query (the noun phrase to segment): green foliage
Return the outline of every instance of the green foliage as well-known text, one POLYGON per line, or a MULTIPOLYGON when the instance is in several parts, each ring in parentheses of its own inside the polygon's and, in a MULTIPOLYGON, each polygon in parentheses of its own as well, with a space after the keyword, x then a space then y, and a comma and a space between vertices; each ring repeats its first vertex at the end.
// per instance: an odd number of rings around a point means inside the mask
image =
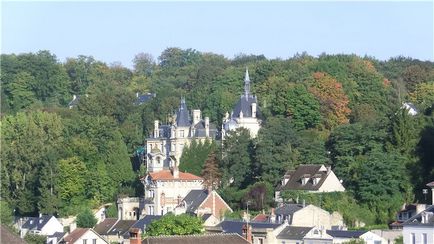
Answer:
POLYGON ((364 240, 360 239, 351 239, 353 240, 343 242, 343 244, 366 244, 366 242, 364 240))
POLYGON ((403 240, 403 236, 402 235, 400 236, 395 239, 394 240, 395 244, 403 244, 404 243, 403 240))
POLYGON ((243 128, 238 128, 237 130, 231 131, 227 134, 223 143, 223 150, 224 154, 221 163, 221 167, 223 174, 222 183, 225 185, 230 185, 240 189, 240 188, 244 188, 251 183, 254 176, 255 170, 252 170, 253 166, 253 161, 252 157, 253 153, 253 144, 250 138, 250 133, 247 129, 243 128))
POLYGON ((96 225, 97 221, 97 220, 94 215, 90 209, 87 208, 78 214, 76 219, 77 227, 82 228, 92 228, 96 225))
POLYGON ((180 160, 180 164, 179 169, 182 171, 188 172, 196 175, 200 175, 206 160, 211 151, 215 149, 215 144, 207 140, 205 142, 193 140, 190 145, 185 147, 183 150, 182 156, 180 160))
POLYGON ((4 200, 0 200, 0 220, 1 224, 6 225, 11 225, 13 222, 14 218, 13 213, 14 215, 12 207, 5 201, 4 200))
POLYGON ((147 227, 146 232, 147 236, 175 235, 186 235, 199 234, 203 233, 202 221, 200 218, 186 214, 177 215, 169 214, 165 214, 161 219, 154 221, 147 227))
POLYGON ((118 218, 118 212, 116 204, 115 203, 111 205, 106 209, 106 217, 109 218, 118 218))
POLYGON ((267 182, 257 182, 248 187, 244 196, 243 202, 245 202, 249 201, 249 209, 256 210, 264 210, 274 205, 274 190, 273 185, 267 182))
POLYGON ((25 242, 29 244, 45 244, 47 239, 47 237, 43 235, 33 234, 28 233, 24 238, 25 242))

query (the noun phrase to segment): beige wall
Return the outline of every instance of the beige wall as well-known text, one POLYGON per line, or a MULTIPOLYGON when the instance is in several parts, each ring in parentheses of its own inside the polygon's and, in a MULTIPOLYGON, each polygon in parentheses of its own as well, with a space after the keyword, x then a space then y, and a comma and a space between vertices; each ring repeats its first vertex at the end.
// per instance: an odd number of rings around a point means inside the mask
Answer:
POLYGON ((83 240, 87 240, 87 242, 88 244, 92 244, 93 243, 93 239, 96 239, 96 243, 99 244, 105 244, 109 243, 107 242, 101 238, 96 234, 93 231, 89 230, 83 235, 83 236, 73 243, 76 244, 83 244, 83 240))
POLYGON ((337 223, 343 223, 343 219, 341 215, 335 214, 333 216, 326 211, 313 205, 309 205, 304 208, 294 213, 292 224, 294 226, 299 226, 310 227, 315 226, 320 228, 322 227, 325 229, 331 229, 331 226, 337 223))

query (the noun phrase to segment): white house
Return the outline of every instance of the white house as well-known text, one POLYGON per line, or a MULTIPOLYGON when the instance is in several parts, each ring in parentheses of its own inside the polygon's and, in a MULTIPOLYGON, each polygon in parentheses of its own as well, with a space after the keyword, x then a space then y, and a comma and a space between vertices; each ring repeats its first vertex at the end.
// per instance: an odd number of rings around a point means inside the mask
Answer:
POLYGON ((275 243, 288 244, 298 244, 302 243, 317 244, 333 244, 333 237, 327 234, 325 230, 320 228, 314 227, 287 226, 276 236, 277 242, 275 243))
POLYGON ((28 233, 42 235, 50 236, 57 232, 63 232, 64 227, 54 216, 50 215, 42 215, 39 217, 29 217, 27 221, 21 226, 20 233, 21 238, 25 238, 23 237, 28 233))
POLYGON ((203 178, 189 173, 179 172, 177 165, 170 170, 163 170, 156 172, 149 172, 142 180, 145 190, 145 195, 144 210, 147 215, 163 215, 174 210, 175 207, 178 206, 191 190, 199 190, 203 189, 203 178))
POLYGON ((299 165, 296 170, 291 170, 287 171, 282 180, 281 185, 277 187, 275 194, 275 198, 277 202, 282 202, 283 200, 280 195, 281 191, 288 190, 300 190, 312 192, 341 192, 345 191, 345 189, 341 182, 334 173, 331 169, 331 167, 327 167, 323 165, 299 165))
POLYGON ((326 233, 331 236, 333 237, 333 244, 337 244, 346 243, 352 240, 358 240, 358 239, 362 240, 367 244, 388 244, 388 243, 385 239, 378 235, 370 231, 358 231, 338 230, 327 230, 326 233))
POLYGON ((92 229, 88 228, 77 228, 66 236, 61 239, 60 243, 65 244, 108 244, 108 242, 104 239, 92 229))
POLYGON ((228 112, 223 120, 222 131, 222 139, 230 131, 239 128, 245 128, 249 130, 252 138, 256 137, 261 126, 261 121, 258 117, 259 112, 258 105, 257 96, 250 94, 250 80, 249 75, 247 67, 246 69, 244 84, 244 94, 242 94, 234 109, 229 116, 228 112))
POLYGON ((403 239, 404 243, 409 244, 430 244, 434 243, 434 205, 429 206, 425 210, 404 222, 403 225, 403 239))

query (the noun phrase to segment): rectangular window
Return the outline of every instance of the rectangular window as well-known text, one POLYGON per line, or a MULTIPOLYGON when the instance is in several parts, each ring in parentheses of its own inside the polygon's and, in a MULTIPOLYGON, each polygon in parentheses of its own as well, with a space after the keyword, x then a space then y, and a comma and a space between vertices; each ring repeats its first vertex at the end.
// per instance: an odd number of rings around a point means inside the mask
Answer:
POLYGON ((92 242, 93 244, 97 244, 97 239, 93 239, 92 242))
POLYGON ((87 239, 83 239, 83 244, 87 244, 87 239))
POLYGON ((179 133, 179 137, 183 138, 184 136, 184 130, 180 130, 179 133))
POLYGON ((427 244, 427 235, 428 234, 424 233, 422 235, 422 242, 423 244, 427 244))
POLYGON ((263 239, 261 238, 259 238, 259 244, 263 244, 263 239))
POLYGON ((411 233, 411 242, 412 244, 416 244, 416 240, 415 233, 411 233))

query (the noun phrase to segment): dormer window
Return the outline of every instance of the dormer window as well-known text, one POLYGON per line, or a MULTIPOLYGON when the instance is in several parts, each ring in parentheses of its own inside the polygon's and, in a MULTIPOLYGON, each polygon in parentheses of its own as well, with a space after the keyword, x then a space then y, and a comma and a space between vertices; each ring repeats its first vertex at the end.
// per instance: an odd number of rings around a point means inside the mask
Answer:
POLYGON ((321 179, 321 175, 320 174, 316 174, 315 176, 314 174, 313 181, 313 185, 317 185, 320 181, 321 179))
POLYGON ((40 225, 43 221, 42 219, 39 219, 39 220, 40 225))
POLYGON ((302 181, 302 185, 306 185, 310 178, 310 175, 309 174, 305 174, 304 176, 303 174, 301 181, 302 181))

